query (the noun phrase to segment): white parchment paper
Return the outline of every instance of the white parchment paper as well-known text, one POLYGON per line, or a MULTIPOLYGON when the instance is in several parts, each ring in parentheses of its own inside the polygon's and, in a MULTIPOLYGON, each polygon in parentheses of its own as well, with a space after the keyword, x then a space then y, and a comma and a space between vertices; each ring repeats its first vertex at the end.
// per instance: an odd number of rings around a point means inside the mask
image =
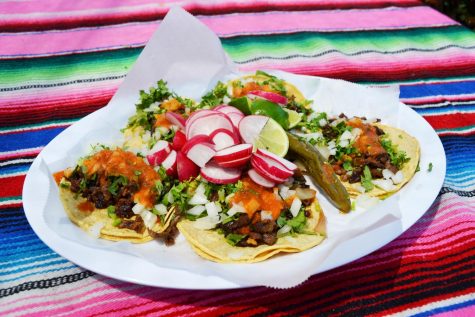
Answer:
MULTIPOLYGON (((198 99, 215 85, 218 80, 222 81, 242 75, 223 50, 217 36, 199 21, 180 8, 172 8, 143 51, 115 95, 107 106, 79 121, 53 140, 40 154, 40 171, 48 175, 49 196, 43 209, 45 223, 61 237, 92 248, 106 249, 137 256, 158 266, 185 270, 204 275, 218 276, 242 286, 262 285, 271 287, 286 288, 300 284, 313 274, 318 266, 330 256, 333 250, 349 239, 356 239, 362 232, 389 225, 400 227, 401 213, 397 194, 366 211, 357 211, 344 215, 340 213, 323 197, 318 195, 328 221, 328 238, 319 246, 301 253, 275 257, 257 264, 219 264, 204 260, 194 253, 183 238, 179 237, 175 246, 167 247, 155 241, 137 246, 126 242, 117 243, 93 238, 71 223, 64 212, 58 196, 58 191, 51 174, 76 164, 77 159, 86 154, 91 144, 101 143, 112 144, 120 138, 120 129, 126 125, 127 118, 135 112, 135 104, 139 98, 139 90, 146 90, 160 79, 166 80, 171 89, 184 96, 198 99)), ((296 75, 277 71, 272 73, 296 85, 308 99, 312 99, 317 110, 337 114, 343 112, 347 114, 379 118, 388 125, 399 126, 399 87, 373 88, 331 79, 296 75)))

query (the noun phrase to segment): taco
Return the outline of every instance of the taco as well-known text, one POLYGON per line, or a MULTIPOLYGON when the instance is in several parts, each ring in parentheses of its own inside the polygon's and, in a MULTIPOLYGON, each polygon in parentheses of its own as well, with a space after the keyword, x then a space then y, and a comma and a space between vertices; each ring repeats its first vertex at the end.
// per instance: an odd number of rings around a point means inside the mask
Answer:
POLYGON ((204 218, 182 220, 177 224, 178 229, 191 245, 192 249, 203 258, 220 263, 251 263, 263 261, 277 254, 300 252, 311 248, 321 243, 325 238, 325 218, 315 196, 316 192, 310 188, 306 188, 304 177, 296 177, 293 183, 282 184, 274 188, 265 188, 255 183, 249 178, 245 177, 238 184, 239 189, 229 196, 228 203, 224 208, 219 207, 219 217, 211 215, 210 208, 206 208, 207 214, 204 218), (215 221, 208 219, 215 217, 215 221))
POLYGON ((146 242, 152 240, 155 233, 163 232, 173 218, 173 208, 159 208, 155 205, 158 194, 156 185, 160 180, 159 174, 140 157, 131 152, 118 148, 113 150, 109 149, 103 149, 91 155, 80 160, 77 166, 73 169, 67 169, 54 175, 56 181, 59 186, 60 198, 67 214, 71 221, 85 231, 98 230, 100 238, 116 241, 125 240, 136 243, 146 242))
POLYGON ((326 113, 314 113, 297 134, 302 138, 313 144, 329 162, 347 190, 351 197, 355 197, 363 193, 373 197, 385 198, 398 191, 413 177, 417 170, 420 156, 420 145, 416 139, 403 130, 376 122, 371 122, 363 118, 355 117, 351 119, 342 114, 337 118, 327 118, 326 113))

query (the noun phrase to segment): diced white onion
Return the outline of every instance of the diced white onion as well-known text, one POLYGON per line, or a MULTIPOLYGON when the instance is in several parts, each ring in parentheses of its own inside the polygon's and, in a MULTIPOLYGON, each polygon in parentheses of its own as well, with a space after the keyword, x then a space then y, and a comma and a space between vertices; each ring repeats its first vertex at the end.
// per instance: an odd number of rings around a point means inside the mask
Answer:
POLYGON ((394 184, 398 184, 404 181, 404 176, 402 171, 398 171, 392 178, 392 180, 394 184))
POLYGON ((142 136, 142 139, 146 144, 149 140, 150 142, 151 136, 151 132, 149 131, 145 131, 142 136))
POLYGON ((382 172, 383 178, 386 179, 390 179, 394 177, 396 175, 393 172, 388 169, 384 169, 382 172))
POLYGON ((290 211, 294 218, 295 217, 298 215, 298 214, 302 205, 302 201, 298 198, 295 198, 292 202, 290 209, 290 211))
POLYGON ((167 193, 167 199, 169 203, 174 203, 174 198, 172 193, 171 192, 171 191, 167 193))
POLYGON ((88 232, 90 236, 97 239, 100 238, 100 232, 103 227, 104 227, 104 223, 102 222, 97 222, 88 229, 88 232))
POLYGON ((187 202, 191 205, 203 205, 209 202, 205 194, 205 188, 203 184, 200 184, 197 188, 192 198, 187 202))
POLYGON ((285 198, 289 197, 288 190, 289 192, 289 187, 286 186, 282 184, 280 184, 279 186, 278 184, 279 194, 283 199, 287 199, 285 198))
POLYGON ((268 211, 264 210, 262 210, 260 216, 261 214, 261 219, 264 220, 273 220, 272 213, 268 211))
POLYGON ((197 205, 188 210, 187 213, 191 215, 198 216, 203 212, 205 211, 205 207, 202 205, 197 205))
POLYGON ((219 204, 212 202, 210 202, 205 205, 205 208, 209 217, 218 217, 219 212, 221 212, 221 208, 219 204))
POLYGON ((308 141, 312 139, 317 140, 323 138, 323 134, 320 132, 314 132, 316 133, 301 134, 297 134, 301 137, 307 140, 308 141))
POLYGON ((375 179, 377 180, 372 180, 373 184, 378 187, 386 191, 391 191, 395 189, 396 188, 391 180, 379 179, 375 179))
POLYGON ((365 194, 361 194, 355 199, 355 203, 356 207, 363 209, 368 209, 378 204, 380 200, 378 198, 369 196, 370 195, 365 194))
POLYGON ((347 130, 346 129, 340 137, 340 140, 351 140, 352 136, 352 133, 349 131, 347 130))
POLYGON ((160 215, 163 215, 167 214, 168 211, 166 206, 163 204, 158 204, 154 206, 154 207, 160 215))
POLYGON ((198 229, 207 230, 215 228, 216 226, 219 222, 219 216, 213 217, 205 216, 207 217, 199 218, 193 222, 193 226, 198 229))
POLYGON ((364 193, 366 191, 364 187, 360 184, 358 183, 354 183, 356 184, 352 184, 352 188, 353 188, 358 191, 362 193, 364 193))
POLYGON ((237 213, 245 213, 246 211, 242 204, 242 203, 235 204, 233 203, 232 207, 228 210, 227 214, 231 217, 237 213))
POLYGON ((349 144, 349 140, 347 139, 341 139, 338 144, 339 146, 344 148, 348 146, 349 144))
POLYGON ((132 207, 132 210, 135 215, 136 214, 140 214, 145 208, 146 207, 139 203, 138 203, 136 204, 132 207))
POLYGON ((169 132, 169 128, 163 126, 159 126, 156 130, 158 130, 162 136, 163 135, 164 135, 168 133, 169 132))
POLYGON ((228 203, 229 203, 232 198, 233 198, 235 194, 233 193, 230 194, 225 197, 225 202, 228 203))
POLYGON ((158 219, 156 215, 151 212, 147 210, 145 210, 140 213, 146 227, 150 229, 156 224, 157 220, 158 219))
POLYGON ((352 136, 350 140, 353 141, 361 134, 362 130, 359 128, 353 128, 351 131, 352 136))
POLYGON ((322 127, 326 125, 327 124, 327 120, 323 119, 320 119, 318 123, 320 127, 321 126, 322 127))
POLYGON ((286 234, 286 233, 290 232, 291 228, 290 226, 286 225, 285 225, 277 231, 277 236, 281 236, 286 234))

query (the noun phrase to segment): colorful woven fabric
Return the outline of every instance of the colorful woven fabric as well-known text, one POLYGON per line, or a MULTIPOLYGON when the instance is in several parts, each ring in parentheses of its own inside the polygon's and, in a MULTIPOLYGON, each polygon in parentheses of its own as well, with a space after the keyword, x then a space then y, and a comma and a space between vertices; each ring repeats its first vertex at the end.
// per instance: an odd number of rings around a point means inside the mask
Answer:
POLYGON ((447 17, 415 0, 225 1, 173 1, 133 0, 69 1, 63 0, 25 1, 4 0, 0 4, 0 316, 138 316, 147 314, 165 316, 222 315, 226 316, 309 315, 362 316, 370 315, 425 316, 475 316, 475 137, 475 34, 447 17), (417 223, 394 241, 377 251, 352 263, 312 277, 302 285, 289 290, 277 290, 260 287, 239 290, 197 291, 145 287, 101 276, 77 266, 57 254, 42 243, 29 226, 22 208, 22 186, 29 166, 44 146, 68 126, 95 110, 105 106, 172 4, 179 4, 196 16, 218 34, 228 55, 244 70, 264 68, 279 69, 301 74, 339 78, 366 84, 401 84, 401 99, 425 118, 441 137, 447 155, 447 175, 441 191, 433 205, 417 223))

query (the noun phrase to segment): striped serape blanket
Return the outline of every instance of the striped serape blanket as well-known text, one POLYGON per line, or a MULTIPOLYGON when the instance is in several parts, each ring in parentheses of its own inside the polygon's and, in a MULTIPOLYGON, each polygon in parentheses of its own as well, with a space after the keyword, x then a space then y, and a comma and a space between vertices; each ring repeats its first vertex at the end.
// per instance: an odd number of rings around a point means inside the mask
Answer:
POLYGON ((0 316, 138 316, 149 315, 172 316, 280 316, 284 315, 359 316, 475 316, 475 139, 475 33, 417 0, 351 0, 203 1, 101 0, 95 1, 33 0, 5 0, 0 3, 0 316), (431 207, 418 222, 398 238, 382 248, 354 262, 312 277, 300 286, 287 290, 277 290, 261 287, 233 290, 183 290, 148 287, 112 279, 82 268, 55 253, 36 236, 27 221, 22 206, 22 186, 29 166, 44 146, 67 127, 86 115, 106 105, 172 4, 182 6, 218 34, 227 53, 243 70, 278 69, 295 73, 343 79, 369 85, 400 84, 401 100, 425 118, 440 136, 447 156, 447 175, 439 195, 431 207))

